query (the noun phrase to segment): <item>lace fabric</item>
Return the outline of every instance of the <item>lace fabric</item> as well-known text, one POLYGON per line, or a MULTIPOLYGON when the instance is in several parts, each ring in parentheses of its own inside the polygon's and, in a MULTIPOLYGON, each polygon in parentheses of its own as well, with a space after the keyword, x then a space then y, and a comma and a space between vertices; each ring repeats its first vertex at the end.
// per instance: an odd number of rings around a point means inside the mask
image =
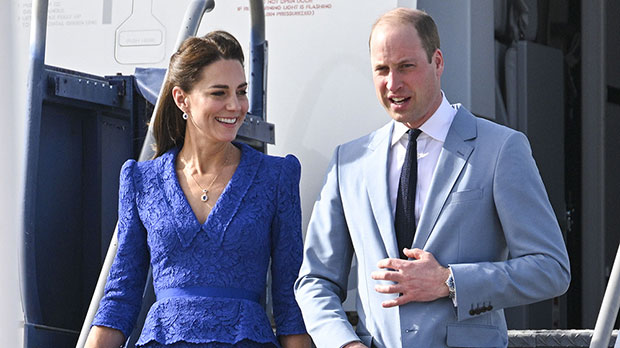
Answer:
MULTIPOLYGON (((241 162, 203 225, 198 222, 178 182, 174 166, 179 149, 173 149, 156 159, 144 162, 127 161, 121 171, 119 200, 118 249, 98 311, 93 324, 119 329, 127 336, 131 331, 140 308, 140 302, 149 263, 152 267, 155 290, 199 286, 245 289, 263 294, 270 260, 272 264, 272 295, 277 334, 282 335, 305 333, 303 321, 293 293, 293 285, 301 263, 302 253, 301 214, 299 195, 300 164, 292 154, 284 158, 264 155, 243 144, 235 144, 242 149, 241 162)), ((138 346, 153 342, 172 344, 178 342, 201 343, 216 342, 234 344, 248 339, 256 342, 278 344, 264 309, 257 303, 243 299, 198 297, 172 297, 156 302, 149 311, 138 346)))
POLYGON ((147 348, 233 348, 237 347, 250 348, 270 348, 274 346, 272 344, 258 343, 251 341, 246 339, 235 344, 221 343, 216 342, 206 343, 195 343, 179 342, 172 344, 165 345, 155 342, 151 342, 147 345, 143 347, 147 348))

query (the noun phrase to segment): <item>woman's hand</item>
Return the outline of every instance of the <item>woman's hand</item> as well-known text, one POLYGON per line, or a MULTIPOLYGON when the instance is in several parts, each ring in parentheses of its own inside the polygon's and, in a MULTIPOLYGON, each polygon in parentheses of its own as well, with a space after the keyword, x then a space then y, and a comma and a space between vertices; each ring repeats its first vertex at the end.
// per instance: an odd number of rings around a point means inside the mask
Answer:
POLYGON ((285 335, 279 336, 280 342, 283 348, 311 348, 311 340, 308 334, 297 334, 295 335, 285 335))
POLYGON ((125 338, 122 332, 118 330, 102 326, 93 326, 90 331, 84 348, 118 348, 122 346, 125 342, 125 338))

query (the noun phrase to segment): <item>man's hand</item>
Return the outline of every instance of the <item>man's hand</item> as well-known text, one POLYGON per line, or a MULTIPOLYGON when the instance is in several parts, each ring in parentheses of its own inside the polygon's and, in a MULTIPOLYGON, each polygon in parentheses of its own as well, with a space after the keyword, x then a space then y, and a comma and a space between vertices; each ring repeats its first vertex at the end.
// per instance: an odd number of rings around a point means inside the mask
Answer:
POLYGON ((367 348, 367 346, 362 343, 358 341, 354 341, 354 342, 349 343, 342 347, 345 348, 367 348))
POLYGON ((413 249, 404 248, 404 255, 415 260, 406 260, 391 258, 380 260, 377 266, 381 269, 387 269, 372 272, 371 277, 376 280, 385 280, 394 282, 396 284, 376 285, 375 290, 380 293, 397 293, 402 294, 398 298, 382 302, 383 308, 387 308, 405 304, 411 302, 427 302, 448 296, 449 290, 445 283, 450 273, 449 269, 440 265, 432 254, 417 248, 413 249))

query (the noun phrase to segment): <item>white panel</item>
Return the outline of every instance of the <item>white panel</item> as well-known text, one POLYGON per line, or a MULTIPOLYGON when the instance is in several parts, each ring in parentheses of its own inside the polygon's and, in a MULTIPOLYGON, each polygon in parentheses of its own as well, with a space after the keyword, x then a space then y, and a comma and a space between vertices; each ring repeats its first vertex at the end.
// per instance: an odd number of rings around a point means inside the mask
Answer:
MULTIPOLYGON (((23 148, 18 136, 20 127, 17 125, 23 120, 15 116, 15 111, 20 106, 16 102, 17 90, 13 88, 3 88, 0 98, 0 103, 3 109, 3 118, 0 130, 0 170, 2 177, 0 184, 0 282, 2 286, 2 296, 0 296, 0 335, 3 347, 20 347, 23 327, 23 316, 20 312, 20 303, 18 273, 18 260, 20 221, 21 202, 19 198, 21 183, 21 159, 23 148)), ((3 3, 3 9, 0 13, 0 65, 0 82, 4 87, 9 86, 14 80, 15 47, 13 38, 14 22, 11 9, 13 4, 7 1, 3 3)))
POLYGON ((495 80, 494 23, 493 0, 472 0, 450 1, 420 0, 416 2, 420 9, 424 10, 433 17, 438 27, 445 64, 444 72, 442 78, 442 87, 449 101, 453 103, 461 103, 472 112, 478 115, 493 119, 495 118, 495 80))

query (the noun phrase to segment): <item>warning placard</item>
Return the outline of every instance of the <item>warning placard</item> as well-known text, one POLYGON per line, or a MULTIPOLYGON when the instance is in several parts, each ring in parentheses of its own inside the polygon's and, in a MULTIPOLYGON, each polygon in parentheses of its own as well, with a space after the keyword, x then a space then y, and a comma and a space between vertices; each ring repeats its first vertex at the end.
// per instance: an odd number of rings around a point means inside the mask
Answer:
MULTIPOLYGON (((72 0, 70 1, 67 0, 63 1, 49 1, 48 6, 47 26, 52 27, 75 26, 91 26, 99 24, 97 10, 84 6, 79 6, 81 1, 72 0)), ((30 27, 32 8, 32 1, 23 1, 16 4, 18 13, 17 20, 20 25, 24 28, 30 27)))
MULTIPOLYGON (((303 16, 313 16, 332 9, 333 7, 333 1, 329 0, 265 0, 264 3, 265 17, 280 17, 303 16)), ((238 6, 236 10, 240 12, 245 11, 249 11, 249 6, 238 6)))

